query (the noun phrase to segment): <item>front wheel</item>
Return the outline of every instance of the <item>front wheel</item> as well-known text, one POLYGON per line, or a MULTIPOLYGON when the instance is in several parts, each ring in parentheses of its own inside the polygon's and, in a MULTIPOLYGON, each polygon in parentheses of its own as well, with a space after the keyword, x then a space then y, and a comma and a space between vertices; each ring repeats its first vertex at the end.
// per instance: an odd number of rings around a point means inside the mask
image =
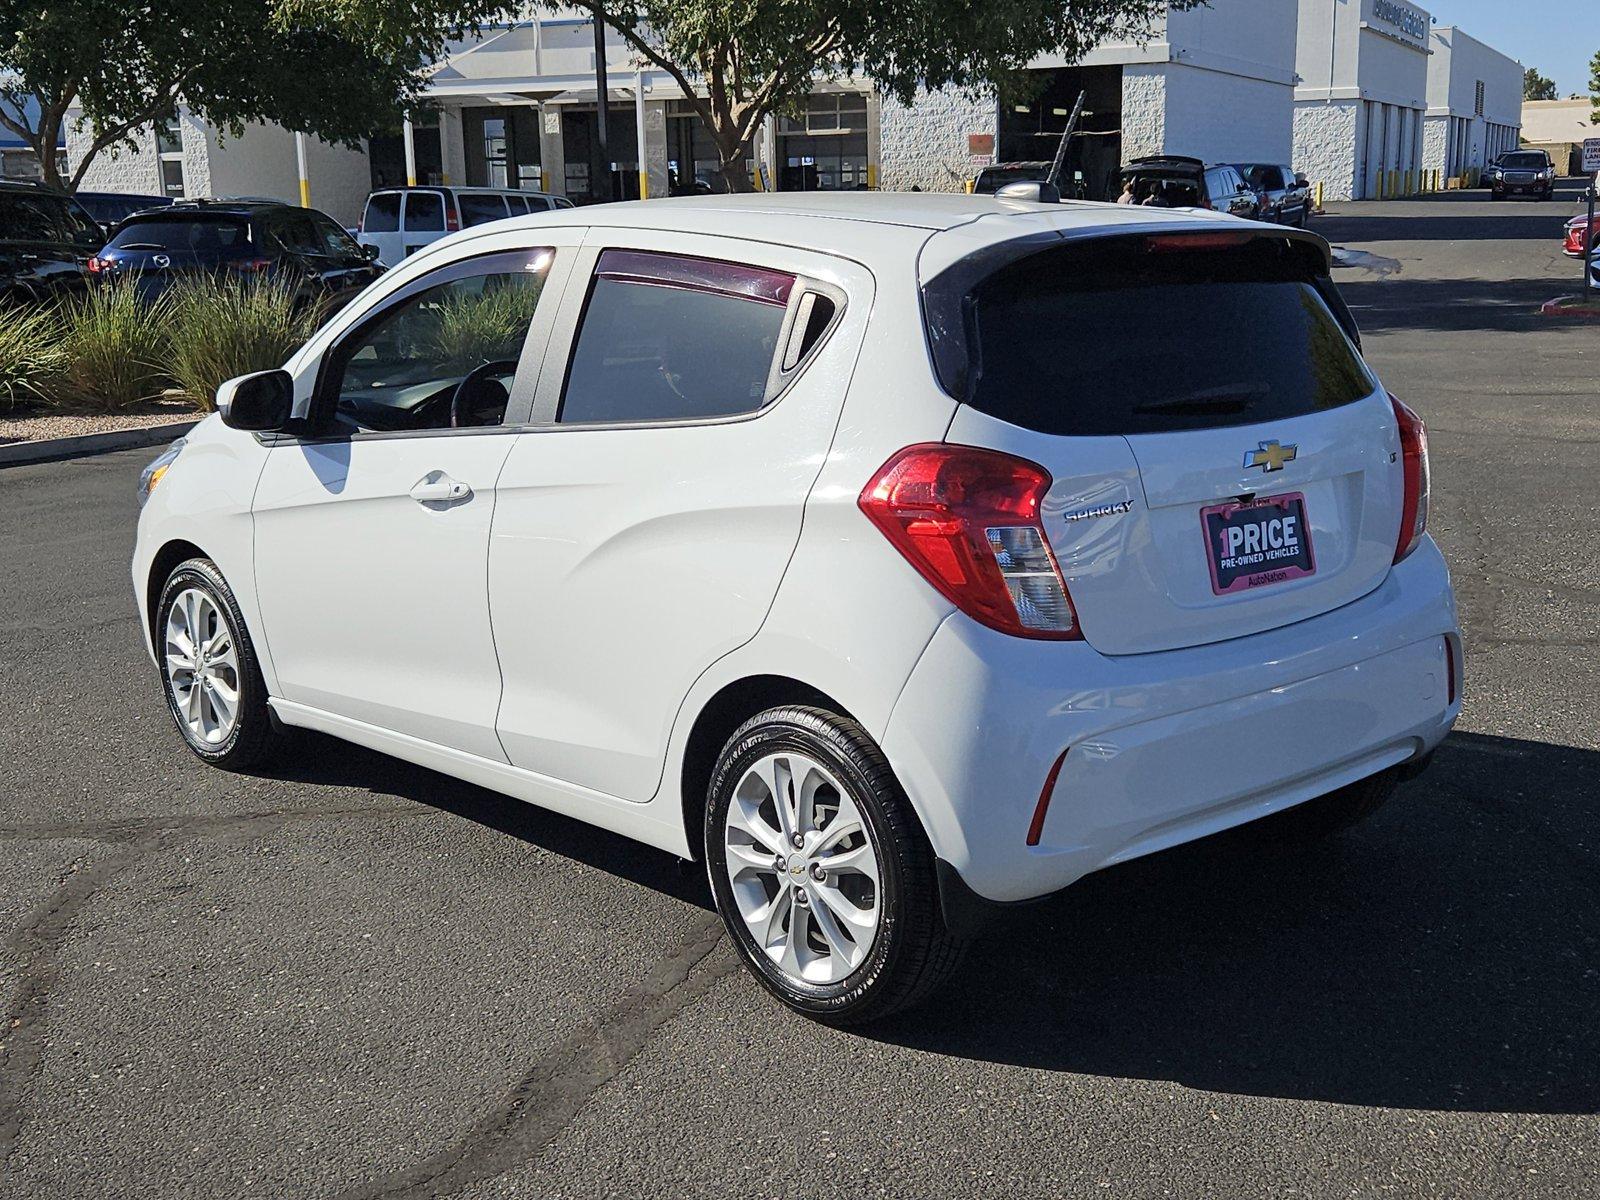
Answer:
POLYGON ((790 1008, 826 1023, 843 1026, 875 1020, 922 1001, 955 970, 962 949, 940 916, 932 849, 881 751, 857 723, 819 708, 785 706, 760 713, 736 730, 719 756, 708 798, 705 827, 706 860, 716 903, 740 955, 764 986, 790 1008))
POLYGON ((252 643, 232 591, 213 562, 203 557, 183 561, 168 577, 157 606, 154 630, 164 694, 176 726, 193 753, 210 764, 239 771, 261 760, 273 747, 274 733, 267 705, 267 694, 252 643))

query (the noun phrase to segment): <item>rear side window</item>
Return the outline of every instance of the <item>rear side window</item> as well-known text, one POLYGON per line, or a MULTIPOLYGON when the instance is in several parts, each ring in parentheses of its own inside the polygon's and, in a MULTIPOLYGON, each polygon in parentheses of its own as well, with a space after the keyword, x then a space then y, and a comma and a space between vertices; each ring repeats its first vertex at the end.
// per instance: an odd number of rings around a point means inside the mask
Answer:
POLYGON ((405 227, 408 232, 424 232, 443 231, 445 227, 443 196, 433 192, 411 192, 406 194, 405 213, 405 227))
POLYGON ((527 198, 519 196, 512 197, 508 196, 505 201, 513 215, 526 215, 529 210, 529 202, 527 198))
MULTIPOLYGON (((1221 427, 1290 418, 1351 403, 1370 394, 1376 386, 1321 294, 1307 262, 1308 250, 1271 237, 1219 245, 1215 235, 1107 239, 1041 251, 997 269, 970 290, 967 308, 967 404, 1010 423, 1054 435, 1130 435, 1221 427)), ((941 306, 937 279, 930 284, 930 310, 941 306)))
POLYGON ((248 221, 243 218, 205 217, 206 218, 133 220, 119 228, 109 245, 114 248, 174 250, 201 253, 214 253, 246 250, 250 245, 248 221))
POLYGON ((561 423, 655 422, 723 417, 752 412, 763 406, 774 374, 774 360, 796 278, 781 272, 719 261, 629 250, 608 250, 601 255, 580 326, 558 417, 561 423))
POLYGON ((399 230, 401 195, 395 192, 373 194, 369 199, 362 222, 362 231, 368 233, 383 233, 394 232, 399 230))
POLYGON ((459 196, 459 205, 463 227, 477 225, 507 218, 506 199, 496 195, 488 195, 464 193, 459 196))

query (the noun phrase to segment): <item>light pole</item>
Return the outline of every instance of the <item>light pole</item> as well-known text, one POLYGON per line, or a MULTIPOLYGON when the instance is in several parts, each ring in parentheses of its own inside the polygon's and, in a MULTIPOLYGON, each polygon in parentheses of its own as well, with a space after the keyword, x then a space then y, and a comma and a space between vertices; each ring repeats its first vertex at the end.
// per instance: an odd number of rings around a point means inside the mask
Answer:
POLYGON ((594 22, 595 66, 597 98, 597 140, 599 155, 599 163, 604 182, 600 189, 594 192, 600 200, 607 201, 616 199, 613 193, 608 143, 608 89, 606 69, 605 26, 598 9, 594 9, 594 22))

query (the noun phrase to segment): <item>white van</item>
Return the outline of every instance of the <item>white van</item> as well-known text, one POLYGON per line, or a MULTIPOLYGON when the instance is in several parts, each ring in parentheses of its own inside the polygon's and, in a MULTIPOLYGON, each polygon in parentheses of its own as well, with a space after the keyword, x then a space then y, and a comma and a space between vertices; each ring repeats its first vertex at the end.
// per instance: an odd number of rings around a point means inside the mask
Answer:
POLYGON ((369 195, 357 233, 359 243, 376 247, 380 263, 391 267, 422 247, 460 229, 515 216, 573 207, 571 200, 542 192, 509 189, 440 187, 383 188, 369 195))

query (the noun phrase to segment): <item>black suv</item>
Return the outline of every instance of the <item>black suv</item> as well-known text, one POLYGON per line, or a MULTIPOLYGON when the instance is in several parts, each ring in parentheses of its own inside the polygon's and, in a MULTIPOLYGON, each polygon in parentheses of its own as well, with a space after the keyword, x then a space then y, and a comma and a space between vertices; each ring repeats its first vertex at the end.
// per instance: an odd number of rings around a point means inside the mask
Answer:
POLYGON ((1260 220, 1303 228, 1307 225, 1313 208, 1312 190, 1308 181, 1288 167, 1278 164, 1256 163, 1232 163, 1260 199, 1260 220))
POLYGON ((1247 218, 1257 218, 1260 210, 1260 199, 1236 168, 1228 164, 1207 165, 1200 159, 1174 155, 1139 157, 1121 168, 1119 179, 1122 191, 1132 185, 1132 203, 1165 207, 1196 207, 1247 218))
POLYGON ((98 224, 70 197, 30 182, 0 182, 0 303, 30 304, 85 290, 87 263, 104 237, 98 224))
POLYGON ((279 277, 291 281, 302 303, 324 303, 336 310, 381 273, 373 251, 358 244, 335 220, 320 212, 275 201, 192 200, 129 215, 88 267, 102 281, 131 276, 145 297, 157 296, 179 278, 201 274, 279 277))

